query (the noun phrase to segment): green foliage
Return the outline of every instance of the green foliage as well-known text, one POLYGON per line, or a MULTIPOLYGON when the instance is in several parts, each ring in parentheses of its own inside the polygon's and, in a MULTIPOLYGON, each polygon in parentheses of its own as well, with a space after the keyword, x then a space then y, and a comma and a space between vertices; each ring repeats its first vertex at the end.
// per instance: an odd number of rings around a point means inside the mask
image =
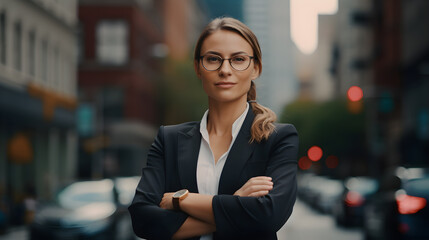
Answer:
POLYGON ((285 107, 283 113, 280 118, 281 122, 286 122, 294 124, 298 131, 300 142, 299 156, 306 155, 306 151, 313 145, 320 146, 324 152, 324 156, 331 155, 353 159, 362 157, 365 151, 364 137, 364 113, 355 114, 348 111, 347 104, 347 100, 336 100, 318 103, 307 101, 296 101, 285 107))
POLYGON ((162 116, 163 114, 162 124, 175 124, 190 121, 196 121, 200 120, 204 112, 208 107, 206 94, 202 88, 202 84, 195 74, 192 60, 178 61, 167 59, 165 63, 165 68, 163 80, 161 86, 161 92, 162 116))

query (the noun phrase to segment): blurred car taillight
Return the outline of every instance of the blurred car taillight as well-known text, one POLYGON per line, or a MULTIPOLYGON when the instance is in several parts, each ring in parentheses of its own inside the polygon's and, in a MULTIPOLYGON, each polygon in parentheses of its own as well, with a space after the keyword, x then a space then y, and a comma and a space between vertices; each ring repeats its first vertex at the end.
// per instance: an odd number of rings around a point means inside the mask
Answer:
POLYGON ((364 201, 364 199, 360 193, 353 191, 349 191, 346 196, 345 201, 345 203, 349 206, 354 207, 362 205, 364 201))
POLYGON ((400 223, 399 226, 399 232, 405 234, 403 233, 407 233, 408 232, 410 228, 408 224, 404 223, 400 223))
POLYGON ((404 193, 400 193, 396 194, 396 201, 398 206, 398 210, 400 214, 412 214, 416 213, 425 207, 427 203, 425 198, 413 196, 408 195, 404 193))

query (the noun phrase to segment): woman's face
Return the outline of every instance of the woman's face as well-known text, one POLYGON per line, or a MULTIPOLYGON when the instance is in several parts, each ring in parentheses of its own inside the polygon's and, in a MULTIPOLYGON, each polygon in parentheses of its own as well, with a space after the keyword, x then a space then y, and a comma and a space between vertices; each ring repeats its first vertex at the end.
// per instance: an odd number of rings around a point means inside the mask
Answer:
MULTIPOLYGON (((195 66, 197 75, 202 81, 203 88, 211 101, 223 102, 240 101, 247 101, 247 92, 249 91, 251 84, 251 80, 256 79, 259 75, 259 69, 252 59, 249 66, 246 70, 240 71, 233 69, 228 60, 224 60, 222 65, 218 70, 210 71, 206 70, 202 64, 202 60, 200 60, 198 65, 195 66)), ((217 30, 205 39, 202 45, 200 55, 201 56, 208 54, 215 56, 219 56, 224 59, 228 59, 235 56, 244 55, 253 56, 253 51, 249 43, 237 33, 225 30, 217 30)))

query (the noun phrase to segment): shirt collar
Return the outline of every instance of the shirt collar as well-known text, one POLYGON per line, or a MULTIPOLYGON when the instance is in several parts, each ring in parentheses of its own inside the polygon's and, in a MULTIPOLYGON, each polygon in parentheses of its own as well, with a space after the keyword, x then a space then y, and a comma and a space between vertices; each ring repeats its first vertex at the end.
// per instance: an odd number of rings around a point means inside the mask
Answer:
MULTIPOLYGON (((233 140, 235 140, 241 128, 249 109, 249 105, 246 101, 246 108, 243 112, 234 122, 232 126, 232 136, 233 140)), ((209 110, 206 110, 201 121, 200 128, 200 134, 201 132, 203 138, 209 143, 209 137, 207 129, 207 121, 209 110)))

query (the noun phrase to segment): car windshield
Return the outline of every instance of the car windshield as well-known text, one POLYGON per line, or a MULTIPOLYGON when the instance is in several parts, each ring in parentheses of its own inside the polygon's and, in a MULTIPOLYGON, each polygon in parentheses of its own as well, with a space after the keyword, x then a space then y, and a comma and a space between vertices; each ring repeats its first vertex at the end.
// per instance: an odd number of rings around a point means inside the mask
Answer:
POLYGON ((408 195, 417 196, 422 197, 429 198, 429 188, 428 190, 429 182, 429 177, 424 177, 426 178, 415 179, 408 181, 404 184, 404 188, 408 195))
POLYGON ((124 177, 115 179, 115 183, 116 189, 118 193, 118 197, 119 203, 120 203, 124 205, 129 205, 133 199, 136 188, 140 179, 140 177, 136 176, 138 177, 124 177))
POLYGON ((77 182, 72 184, 68 186, 64 189, 58 194, 58 203, 63 207, 69 209, 75 209, 92 203, 109 202, 114 202, 113 189, 113 181, 105 179, 107 180, 95 181, 91 181, 77 182))
POLYGON ((350 191, 354 191, 358 192, 362 194, 370 194, 376 191, 378 187, 378 184, 376 180, 370 178, 360 177, 355 177, 347 180, 346 185, 346 186, 350 191))

